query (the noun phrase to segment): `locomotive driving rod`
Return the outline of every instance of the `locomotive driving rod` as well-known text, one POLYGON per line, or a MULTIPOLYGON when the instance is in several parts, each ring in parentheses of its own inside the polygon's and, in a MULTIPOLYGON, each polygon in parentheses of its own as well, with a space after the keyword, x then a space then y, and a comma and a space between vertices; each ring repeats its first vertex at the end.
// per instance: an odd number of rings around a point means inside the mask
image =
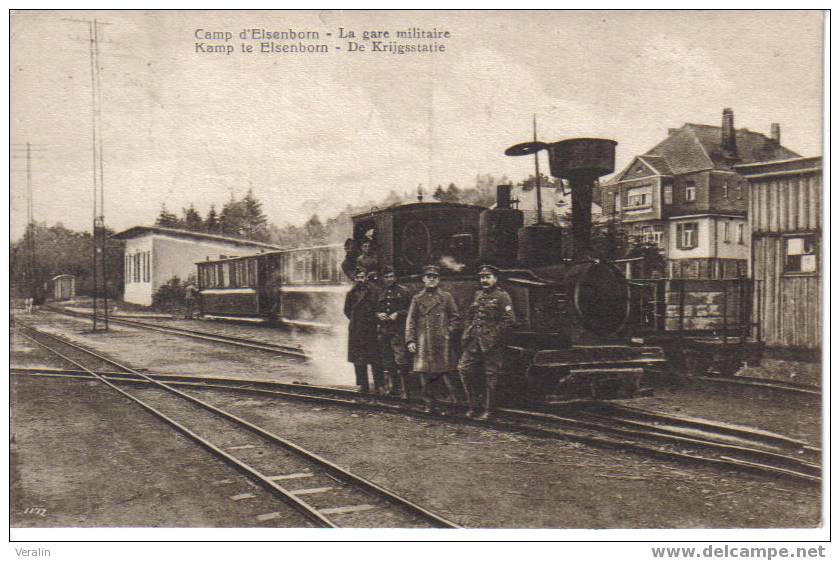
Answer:
POLYGON ((520 156, 536 154, 541 150, 548 150, 551 174, 553 177, 568 180, 572 194, 572 234, 576 259, 586 257, 591 251, 591 225, 592 191, 598 178, 614 171, 616 141, 608 139, 588 138, 575 138, 552 143, 547 143, 535 141, 518 144, 506 149, 505 154, 511 156, 520 156))

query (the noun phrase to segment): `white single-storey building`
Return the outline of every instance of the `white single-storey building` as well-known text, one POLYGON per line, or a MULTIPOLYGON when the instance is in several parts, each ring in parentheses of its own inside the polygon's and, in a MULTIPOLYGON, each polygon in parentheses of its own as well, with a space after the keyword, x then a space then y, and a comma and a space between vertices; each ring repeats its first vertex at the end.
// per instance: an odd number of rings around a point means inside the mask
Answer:
POLYGON ((151 226, 136 226, 114 235, 112 239, 125 240, 124 263, 124 287, 123 298, 125 302, 148 306, 152 304, 152 297, 156 290, 175 276, 183 281, 196 273, 196 263, 200 261, 255 254, 280 249, 275 245, 191 231, 151 226))

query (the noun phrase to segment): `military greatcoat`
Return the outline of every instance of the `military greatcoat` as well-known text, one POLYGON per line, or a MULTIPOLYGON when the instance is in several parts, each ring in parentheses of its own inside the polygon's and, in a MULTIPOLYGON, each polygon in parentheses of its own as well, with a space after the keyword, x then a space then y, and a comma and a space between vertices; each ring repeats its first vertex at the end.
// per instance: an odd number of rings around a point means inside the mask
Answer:
POLYGON ((456 366, 456 357, 454 353, 454 346, 451 335, 460 328, 460 317, 454 299, 449 292, 437 288, 432 290, 425 289, 413 297, 409 309, 406 324, 406 343, 416 343, 417 351, 414 356, 414 371, 424 373, 440 373, 453 371, 456 366))
POLYGON ((375 312, 379 297, 379 290, 373 285, 367 283, 359 285, 354 285, 345 298, 344 313, 349 320, 348 351, 348 361, 355 364, 379 364, 379 347, 377 337, 377 323, 375 312))

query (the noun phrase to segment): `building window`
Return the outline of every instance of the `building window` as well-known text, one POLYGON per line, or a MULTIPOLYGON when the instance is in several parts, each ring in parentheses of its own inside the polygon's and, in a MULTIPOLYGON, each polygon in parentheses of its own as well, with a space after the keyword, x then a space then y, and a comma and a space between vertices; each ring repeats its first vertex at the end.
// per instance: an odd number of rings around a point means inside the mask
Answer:
POLYGON ((698 243, 698 235, 699 223, 695 222, 688 223, 677 223, 677 245, 678 249, 691 249, 697 247, 698 243))
POLYGON ((729 181, 725 180, 724 181, 722 188, 723 198, 728 200, 729 196, 729 187, 728 182, 729 181))
POLYGON ((745 225, 741 222, 739 225, 738 223, 737 241, 738 243, 743 245, 745 243, 744 238, 744 229, 745 225))
POLYGON ((652 187, 648 184, 647 186, 637 187, 628 189, 628 209, 646 208, 651 206, 652 192, 652 187))
POLYGON ((739 200, 743 198, 743 194, 742 183, 739 182, 736 187, 736 195, 739 200))
POLYGON ((786 239, 786 251, 785 272, 798 273, 812 273, 817 271, 817 261, 815 235, 807 235, 809 236, 791 237, 786 239))
POLYGON ((685 190, 685 201, 691 202, 696 200, 696 186, 694 181, 690 181, 686 183, 685 190))
POLYGON ((673 203, 673 186, 669 184, 663 186, 663 196, 664 204, 669 205, 673 203))
POLYGON ((730 222, 728 221, 724 223, 724 234, 723 238, 725 243, 729 243, 731 242, 730 237, 730 222))
POLYGON ((614 212, 619 212, 621 208, 621 197, 620 190, 614 194, 614 212))

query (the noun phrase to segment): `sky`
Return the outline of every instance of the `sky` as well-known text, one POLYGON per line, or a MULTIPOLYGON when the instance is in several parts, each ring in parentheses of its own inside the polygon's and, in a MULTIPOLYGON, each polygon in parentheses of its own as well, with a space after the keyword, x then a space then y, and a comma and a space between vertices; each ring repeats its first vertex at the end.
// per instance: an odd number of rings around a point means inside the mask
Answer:
MULTIPOLYGON (((532 139, 532 115, 537 114, 539 140, 553 141, 582 136, 617 140, 617 171, 664 138, 668 130, 687 122, 720 125, 722 108, 733 108, 736 126, 769 134, 771 121, 781 123, 782 144, 806 157, 821 154, 823 118, 823 15, 819 12, 766 11, 618 12, 353 12, 331 11, 285 12, 101 12, 16 11, 11 17, 11 142, 16 145, 30 142, 37 148, 32 163, 33 205, 36 221, 89 231, 92 213, 91 89, 87 26, 66 19, 102 20, 100 53, 106 225, 116 230, 153 223, 163 203, 177 213, 192 202, 201 213, 253 188, 273 224, 301 224, 315 212, 325 219, 347 206, 376 201, 393 189, 400 193, 451 183, 471 187, 477 174, 505 175, 516 182, 533 172, 533 159, 504 157, 505 147, 532 139), (373 51, 369 40, 365 52, 348 52, 347 39, 338 39, 339 30, 391 32, 412 27, 450 31, 444 52, 398 55, 373 51), (241 53, 238 33, 252 29, 317 31, 331 52, 325 54, 241 53), (235 46, 232 54, 196 52, 196 42, 235 46), (197 30, 233 33, 231 42, 197 40, 197 30)), ((26 222, 25 163, 16 149, 11 160, 12 237, 20 236, 26 222)))

